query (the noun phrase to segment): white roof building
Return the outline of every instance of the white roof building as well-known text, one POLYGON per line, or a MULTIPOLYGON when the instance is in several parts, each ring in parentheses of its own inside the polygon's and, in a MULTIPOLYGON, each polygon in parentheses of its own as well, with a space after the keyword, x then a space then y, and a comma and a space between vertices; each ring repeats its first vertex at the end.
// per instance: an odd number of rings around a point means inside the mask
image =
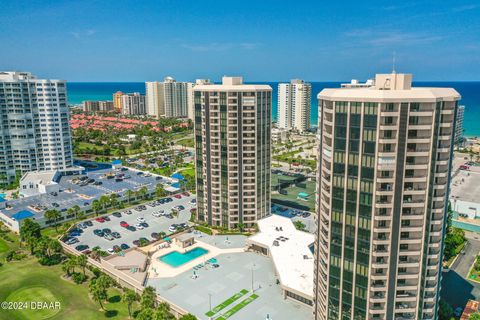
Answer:
POLYGON ((291 219, 277 215, 273 215, 257 221, 260 232, 248 238, 247 244, 251 249, 262 252, 272 258, 285 296, 305 303, 311 305, 313 297, 314 271, 314 259, 313 254, 310 248, 314 241, 314 235, 309 233, 297 230, 294 225, 291 219))

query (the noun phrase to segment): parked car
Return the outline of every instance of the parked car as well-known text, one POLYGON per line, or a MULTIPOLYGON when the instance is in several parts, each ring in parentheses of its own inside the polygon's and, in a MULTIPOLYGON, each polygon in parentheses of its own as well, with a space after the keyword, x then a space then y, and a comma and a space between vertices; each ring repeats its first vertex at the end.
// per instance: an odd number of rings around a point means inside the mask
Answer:
POLYGON ((137 220, 139 222, 145 222, 145 219, 142 217, 137 217, 136 221, 137 220))
POLYGON ((104 228, 102 231, 106 234, 111 234, 112 230, 111 232, 111 229, 107 228, 104 228))
POLYGON ((112 232, 111 234, 114 238, 118 239, 122 237, 121 236, 120 233, 116 232, 112 232))
POLYGON ((157 241, 160 237, 159 233, 153 232, 152 234, 151 232, 151 236, 153 239, 157 239, 157 241))
POLYGON ((173 196, 176 197, 174 198, 180 199, 183 197, 179 194, 177 194, 173 196))
POLYGON ((120 247, 122 250, 126 250, 130 248, 130 246, 124 243, 120 245, 120 247))
POLYGON ((106 221, 110 221, 110 218, 108 216, 104 216, 103 219, 106 221))
POLYGON ((76 250, 81 252, 82 251, 86 250, 90 247, 87 245, 79 245, 75 247, 76 250))
POLYGON ((136 231, 136 228, 133 226, 129 226, 125 229, 127 229, 131 231, 136 231))
POLYGON ((113 213, 112 214, 112 215, 118 218, 122 217, 121 213, 119 212, 115 212, 113 213))
POLYGON ((121 227, 128 228, 129 226, 129 224, 125 221, 121 221, 120 224, 121 227))
POLYGON ((149 224, 145 222, 143 222, 139 224, 141 225, 145 228, 149 227, 149 224))
POLYGON ((144 228, 144 227, 141 223, 137 223, 136 225, 135 223, 135 227, 140 230, 143 230, 144 228))
POLYGON ((99 217, 95 219, 96 221, 100 223, 104 223, 106 221, 103 217, 99 217))
POLYGON ((131 210, 127 210, 123 212, 126 214, 129 215, 133 214, 132 213, 132 211, 131 210))
POLYGON ((79 242, 78 238, 72 237, 70 238, 68 238, 63 242, 68 245, 72 245, 79 242))
POLYGON ((93 225, 92 221, 88 220, 89 221, 85 221, 84 224, 89 227, 93 226, 93 225))
POLYGON ((111 234, 107 233, 105 235, 104 233, 104 238, 107 240, 111 241, 115 239, 114 238, 111 234))
POLYGON ((104 183, 101 181, 96 181, 92 184, 97 186, 99 185, 102 185, 104 183))
POLYGON ((195 198, 190 200, 190 204, 196 204, 196 199, 195 198))
POLYGON ((103 237, 104 235, 103 231, 99 229, 95 229, 93 232, 94 234, 100 237, 103 237))
POLYGON ((186 191, 181 194, 188 197, 189 195, 190 197, 190 193, 186 191))
POLYGON ((84 229, 88 227, 83 223, 79 223, 78 225, 77 223, 77 228, 84 229))
POLYGON ((155 217, 159 217, 162 216, 162 213, 158 211, 154 212, 151 214, 155 217))
POLYGON ((108 248, 107 251, 109 254, 113 254, 116 252, 112 249, 114 248, 108 248))
POLYGON ((120 246, 116 245, 115 245, 111 248, 113 249, 115 253, 122 251, 121 250, 120 246))
POLYGON ((175 232, 177 230, 176 226, 172 226, 174 225, 170 226, 168 230, 171 232, 175 232))
POLYGON ((69 235, 71 237, 77 237, 81 235, 81 233, 79 232, 70 232, 69 235))

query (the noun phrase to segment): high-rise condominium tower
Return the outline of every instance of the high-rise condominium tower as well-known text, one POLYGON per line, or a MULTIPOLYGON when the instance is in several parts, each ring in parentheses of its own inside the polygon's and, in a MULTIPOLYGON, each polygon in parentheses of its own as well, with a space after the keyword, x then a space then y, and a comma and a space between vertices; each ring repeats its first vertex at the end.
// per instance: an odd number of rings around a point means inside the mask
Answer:
POLYGON ((129 115, 146 115, 146 110, 145 95, 136 92, 134 93, 130 93, 122 94, 121 98, 122 114, 129 115))
POLYGON ((113 94, 113 102, 114 110, 121 114, 122 111, 122 96, 124 93, 120 91, 118 91, 113 94))
POLYGON ((351 88, 325 89, 319 93, 319 147, 317 223, 315 259, 315 319, 437 319, 441 271, 443 239, 444 235, 456 110, 460 95, 452 88, 411 88, 412 76, 408 74, 378 74, 371 88, 351 88))
POLYGON ((71 135, 69 123, 69 109, 67 103, 66 82, 62 80, 50 80, 38 79, 30 73, 24 72, 0 72, 0 112, 2 119, 0 126, 0 184, 7 184, 12 182, 17 174, 35 170, 62 170, 73 166, 71 135))
POLYGON ((253 227, 257 220, 269 214, 270 210, 271 116, 271 104, 272 88, 267 85, 243 85, 241 77, 223 77, 222 84, 196 85, 194 89, 195 119, 196 172, 197 182, 197 219, 211 225, 225 227, 231 229, 243 226, 247 228, 253 227))
POLYGON ((189 107, 192 100, 192 95, 193 83, 185 82, 177 82, 171 77, 166 77, 163 82, 146 82, 147 110, 148 115, 154 116, 158 118, 160 117, 175 118, 184 118, 189 116, 189 107))
POLYGON ((459 105, 457 110, 456 121, 455 132, 455 136, 454 140, 455 144, 461 144, 463 140, 463 126, 464 120, 465 106, 461 105, 459 105))
POLYGON ((286 129, 295 129, 302 132, 308 130, 310 127, 311 83, 306 83, 302 80, 295 79, 288 83, 283 83, 279 84, 278 93, 278 127, 286 129))

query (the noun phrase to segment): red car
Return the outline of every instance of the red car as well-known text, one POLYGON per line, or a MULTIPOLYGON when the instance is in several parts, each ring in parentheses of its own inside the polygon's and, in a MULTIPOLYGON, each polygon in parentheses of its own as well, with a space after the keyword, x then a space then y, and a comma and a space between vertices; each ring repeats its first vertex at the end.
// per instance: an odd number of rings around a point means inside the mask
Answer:
POLYGON ((97 222, 104 223, 105 221, 105 219, 101 217, 99 217, 95 219, 97 222))
POLYGON ((180 199, 182 198, 180 194, 178 194, 174 195, 175 198, 180 199))
POLYGON ((125 228, 129 227, 129 224, 127 222, 123 221, 121 221, 120 224, 120 226, 125 228))
POLYGON ((185 192, 182 193, 182 195, 187 196, 187 197, 191 195, 189 193, 185 191, 185 192))

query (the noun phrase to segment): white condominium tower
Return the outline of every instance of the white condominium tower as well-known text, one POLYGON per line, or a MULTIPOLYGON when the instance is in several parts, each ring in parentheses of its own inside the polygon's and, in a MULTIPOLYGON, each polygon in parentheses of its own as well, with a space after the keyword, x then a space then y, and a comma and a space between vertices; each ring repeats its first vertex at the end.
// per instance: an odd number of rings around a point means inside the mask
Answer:
POLYGON ((460 95, 452 88, 411 88, 411 74, 376 74, 375 85, 368 88, 349 88, 325 89, 319 93, 319 161, 317 183, 317 227, 315 247, 315 320, 363 319, 437 319, 442 266, 442 253, 451 166, 456 109, 460 95))
POLYGON ((73 166, 71 135, 69 123, 69 109, 67 103, 66 82, 62 80, 52 80, 38 79, 30 73, 24 72, 0 72, 0 112, 2 119, 0 126, 0 184, 7 184, 14 181, 16 174, 36 170, 62 170, 73 166))
POLYGON ((163 82, 146 82, 147 110, 147 114, 157 118, 161 117, 172 118, 186 118, 189 114, 189 107, 192 102, 192 93, 193 83, 187 82, 177 82, 171 77, 166 77, 163 82))
POLYGON ((288 83, 280 83, 278 89, 278 127, 286 129, 294 129, 302 132, 308 130, 310 127, 311 92, 311 83, 306 83, 302 80, 295 79, 288 83))
POLYGON ((197 219, 214 226, 219 226, 231 229, 241 227, 252 228, 257 221, 270 213, 271 121, 271 106, 272 88, 267 85, 242 84, 242 77, 223 77, 221 84, 196 85, 194 89, 195 121, 196 172, 197 182, 197 219))
POLYGON ((136 92, 134 93, 126 93, 121 95, 121 100, 122 114, 129 115, 146 115, 146 110, 145 95, 136 92))

